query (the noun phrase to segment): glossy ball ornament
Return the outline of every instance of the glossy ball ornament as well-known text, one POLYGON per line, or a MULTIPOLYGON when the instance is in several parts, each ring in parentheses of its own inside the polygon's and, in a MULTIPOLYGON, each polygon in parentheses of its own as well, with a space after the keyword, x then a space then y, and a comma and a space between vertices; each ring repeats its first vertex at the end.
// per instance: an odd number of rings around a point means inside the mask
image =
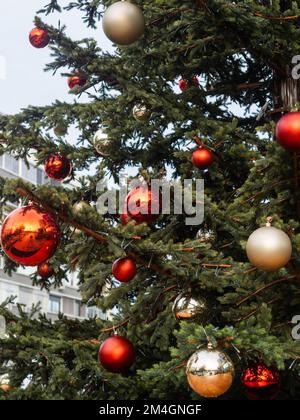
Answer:
POLYGON ((62 181, 68 177, 69 177, 72 171, 72 165, 68 158, 65 157, 59 154, 55 154, 53 155, 52 155, 46 160, 45 165, 45 171, 48 177, 57 181, 62 181))
POLYGON ((7 374, 2 374, 4 375, 0 375, 0 389, 1 391, 6 393, 12 390, 13 389, 10 384, 10 382, 9 375, 7 374))
POLYGON ((38 275, 44 279, 47 279, 54 275, 54 270, 52 266, 48 263, 46 262, 41 264, 40 264, 37 271, 38 275))
POLYGON ((186 373, 188 382, 191 388, 199 395, 206 398, 215 398, 227 392, 231 386, 235 375, 235 371, 233 363, 229 356, 220 350, 214 349, 209 346, 208 348, 196 351, 190 358, 187 363, 186 373))
POLYGON ((42 48, 46 47, 49 43, 50 42, 50 38, 48 33, 47 30, 40 28, 33 28, 30 33, 29 36, 29 40, 32 46, 36 48, 42 48))
POLYGON ((192 321, 203 322, 206 318, 208 314, 208 307, 206 299, 199 297, 195 297, 190 293, 182 293, 178 295, 173 304, 172 310, 175 317, 178 321, 184 320, 185 321, 192 321))
POLYGON ((193 152, 191 160, 193 165, 201 169, 205 169, 211 166, 213 162, 214 158, 214 154, 208 149, 204 147, 200 147, 193 152))
POLYGON ((103 17, 103 30, 107 37, 113 42, 120 45, 130 45, 139 39, 143 34, 145 30, 145 20, 141 9, 137 6, 127 1, 117 1, 107 8, 103 17))
POLYGON ((133 117, 134 117, 136 121, 143 122, 148 120, 151 114, 151 112, 147 106, 145 104, 141 103, 140 104, 136 104, 133 109, 133 117))
POLYGON ((126 338, 118 335, 114 335, 103 342, 100 348, 99 353, 99 361, 104 368, 109 371, 113 373, 122 373, 127 371, 131 366, 134 362, 135 358, 135 353, 134 348, 131 342, 126 338))
POLYGON ((292 250, 292 245, 289 236, 281 230, 271 226, 269 224, 265 227, 263 227, 256 230, 249 236, 246 246, 246 251, 249 261, 255 266, 260 269, 270 272, 277 270, 285 266, 291 258, 292 250))
POLYGON ((282 146, 288 150, 293 151, 300 151, 300 112, 289 112, 280 118, 276 126, 276 137, 278 141, 282 146))
POLYGON ((277 394, 279 390, 280 384, 280 376, 278 371, 276 368, 267 366, 261 361, 252 364, 243 371, 241 377, 241 383, 245 388, 247 397, 252 400, 267 399, 273 399, 277 394))
POLYGON ((153 191, 146 185, 142 185, 132 189, 127 196, 124 205, 123 212, 121 216, 121 220, 122 224, 126 224, 132 219, 137 223, 135 224, 148 223, 149 224, 154 222, 158 217, 161 210, 161 197, 153 191))
POLYGON ((109 151, 111 144, 111 142, 108 136, 103 129, 99 129, 95 134, 93 140, 93 144, 96 151, 99 155, 103 156, 107 156, 109 155, 109 151))
POLYGON ((112 273, 113 275, 118 281, 126 283, 133 279, 135 276, 137 271, 135 259, 129 257, 125 257, 119 259, 115 261, 112 267, 112 273))
POLYGON ((199 229, 199 230, 196 235, 196 239, 203 243, 207 243, 212 242, 216 239, 216 235, 215 234, 212 230, 203 228, 205 229, 199 229))
POLYGON ((5 253, 12 261, 25 266, 36 266, 46 261, 52 257, 58 247, 60 239, 60 230, 56 222, 52 216, 40 208, 33 205, 29 205, 17 209, 8 215, 3 223, 1 231, 1 241, 2 247, 5 253))
MULTIPOLYGON (((183 92, 190 86, 190 82, 184 79, 180 79, 178 83, 178 85, 179 89, 183 92)), ((199 86, 199 80, 197 76, 193 76, 192 79, 192 84, 197 87, 199 86)))
POLYGON ((70 76, 68 79, 68 85, 71 90, 78 86, 81 87, 82 87, 86 84, 87 80, 86 77, 82 76, 83 75, 75 74, 77 75, 70 76))

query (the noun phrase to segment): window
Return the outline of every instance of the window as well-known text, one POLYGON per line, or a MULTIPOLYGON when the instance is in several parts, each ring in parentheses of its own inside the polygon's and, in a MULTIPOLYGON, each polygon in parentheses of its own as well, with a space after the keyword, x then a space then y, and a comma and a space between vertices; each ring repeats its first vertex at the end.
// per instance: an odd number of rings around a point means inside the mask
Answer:
POLYGON ((37 171, 37 185, 43 185, 44 183, 44 173, 42 169, 38 168, 37 171))
POLYGON ((9 171, 17 175, 19 174, 19 161, 15 158, 12 156, 5 154, 4 157, 4 167, 9 171))
POLYGON ((30 164, 28 168, 26 164, 23 160, 22 162, 22 176, 33 183, 36 183, 37 181, 37 173, 36 168, 35 168, 31 165, 30 164))
POLYGON ((49 298, 49 312, 52 313, 58 314, 61 310, 60 308, 61 304, 60 298, 56 296, 50 295, 49 298))
POLYGON ((81 302, 77 300, 74 303, 74 314, 76 317, 80 317, 81 315, 81 302))

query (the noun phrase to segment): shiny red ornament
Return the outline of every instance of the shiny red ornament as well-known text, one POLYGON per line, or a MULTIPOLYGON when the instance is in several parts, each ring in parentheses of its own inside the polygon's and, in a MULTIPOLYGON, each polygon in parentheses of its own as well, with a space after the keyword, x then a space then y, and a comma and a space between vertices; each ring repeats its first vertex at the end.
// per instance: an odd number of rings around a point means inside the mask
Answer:
POLYGON ((211 166, 213 162, 214 158, 214 154, 208 149, 204 147, 200 147, 194 151, 192 155, 192 159, 191 159, 194 166, 199 167, 197 168, 205 169, 211 166))
MULTIPOLYGON (((189 82, 188 81, 184 79, 180 79, 178 83, 178 85, 180 89, 182 92, 186 90, 189 86, 189 82)), ((192 79, 193 84, 197 87, 199 86, 199 80, 197 76, 193 76, 192 79)))
POLYGON ((293 151, 300 151, 300 112, 289 112, 280 118, 276 126, 276 137, 278 141, 282 146, 288 150, 293 151))
POLYGON ((134 362, 135 358, 135 353, 134 348, 131 342, 126 338, 118 335, 114 335, 103 342, 99 350, 99 361, 104 368, 109 371, 115 373, 122 373, 127 371, 131 366, 134 362))
POLYGON ((119 259, 115 261, 112 267, 112 273, 113 275, 118 281, 126 283, 133 279, 135 276, 137 271, 136 267, 136 263, 134 259, 129 257, 125 257, 119 259))
POLYGON ((45 163, 45 171, 48 177, 57 181, 62 181, 67 178, 71 174, 72 170, 72 165, 68 158, 65 157, 59 154, 54 154, 49 157, 45 163))
POLYGON ((29 36, 29 40, 32 46, 36 48, 42 48, 46 47, 49 43, 50 42, 50 38, 48 34, 47 30, 40 28, 33 28, 30 33, 29 36))
POLYGON ((122 224, 127 224, 132 218, 137 224, 146 223, 153 223, 158 217, 161 210, 161 199, 160 195, 151 190, 151 188, 146 185, 142 185, 137 187, 130 191, 126 198, 124 205, 123 212, 121 215, 121 220, 122 224))
POLYGON ((242 373, 241 378, 241 382, 244 386, 247 392, 248 399, 271 399, 275 397, 278 392, 280 384, 280 376, 278 371, 276 368, 267 366, 262 362, 256 362, 245 369, 242 373))
POLYGON ((71 90, 78 86, 81 87, 83 87, 86 83, 87 79, 81 75, 73 75, 68 78, 68 85, 71 90))
POLYGON ((15 262, 25 266, 36 266, 46 261, 53 256, 59 244, 60 238, 60 230, 54 218, 39 207, 33 205, 29 205, 17 209, 8 215, 3 223, 1 231, 1 245, 6 255, 15 262))
POLYGON ((44 279, 48 279, 49 278, 54 274, 54 270, 52 266, 48 263, 46 262, 41 264, 40 264, 37 271, 38 275, 44 279))

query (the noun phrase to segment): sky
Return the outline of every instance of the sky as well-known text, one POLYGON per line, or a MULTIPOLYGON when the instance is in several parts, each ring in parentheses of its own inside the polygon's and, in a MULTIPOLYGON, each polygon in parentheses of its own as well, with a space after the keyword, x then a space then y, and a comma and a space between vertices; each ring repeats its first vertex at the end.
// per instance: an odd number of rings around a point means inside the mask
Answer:
MULTIPOLYGON (((50 72, 43 72, 45 65, 51 61, 49 48, 36 49, 31 46, 28 40, 29 31, 34 27, 33 20, 37 11, 47 4, 49 0, 11 0, 8 2, 0 1, 0 57, 0 112, 7 114, 13 114, 30 105, 48 105, 57 99, 63 101, 74 101, 74 96, 69 94, 66 78, 61 76, 60 70, 54 77, 50 72)), ((76 11, 61 13, 55 13, 48 16, 41 15, 44 21, 57 27, 59 21, 67 26, 67 33, 72 39, 79 40, 85 37, 90 37, 97 40, 102 49, 111 49, 111 42, 105 37, 100 21, 96 30, 88 29, 81 19, 81 13, 76 11)), ((68 2, 61 0, 62 5, 68 2)))

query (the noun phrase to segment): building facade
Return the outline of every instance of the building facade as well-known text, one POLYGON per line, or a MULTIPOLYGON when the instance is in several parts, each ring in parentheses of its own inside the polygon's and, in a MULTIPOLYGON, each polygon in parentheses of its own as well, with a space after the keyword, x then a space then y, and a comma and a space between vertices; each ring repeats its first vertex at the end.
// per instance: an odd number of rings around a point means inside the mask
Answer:
MULTIPOLYGON (((15 296, 16 298, 10 309, 16 314, 18 313, 17 304, 21 304, 25 311, 30 311, 32 305, 40 304, 41 312, 46 314, 48 318, 53 320, 57 319, 59 313, 64 313, 67 317, 75 319, 85 319, 91 317, 97 317, 105 320, 107 316, 96 307, 87 307, 83 304, 78 288, 78 281, 76 272, 72 273, 65 279, 61 288, 51 290, 50 293, 37 287, 32 285, 31 275, 36 271, 36 267, 19 267, 18 271, 9 277, 3 270, 3 260, 0 256, 0 304, 11 296, 15 296)), ((23 160, 14 158, 15 157, 5 154, 0 157, 0 177, 7 178, 21 178, 36 185, 40 185, 51 182, 45 176, 43 169, 35 167, 34 162, 30 163, 29 169, 23 160)), ((2 209, 2 218, 4 218, 9 210, 8 209, 2 209)), ((12 204, 12 208, 16 206, 12 204)))

